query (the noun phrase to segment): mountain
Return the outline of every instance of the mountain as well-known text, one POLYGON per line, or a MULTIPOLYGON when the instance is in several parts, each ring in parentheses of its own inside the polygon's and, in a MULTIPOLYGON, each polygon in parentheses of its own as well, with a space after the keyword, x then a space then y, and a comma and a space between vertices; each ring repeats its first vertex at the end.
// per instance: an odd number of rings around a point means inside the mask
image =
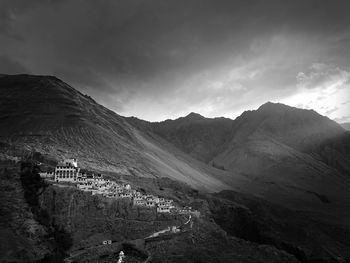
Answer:
MULTIPOLYGON (((338 205, 349 205, 350 197, 348 193, 350 174, 349 164, 350 156, 350 133, 341 128, 338 124, 312 111, 298 109, 279 104, 266 103, 257 110, 246 112, 236 119, 231 135, 230 142, 226 145, 226 149, 214 158, 211 162, 227 170, 234 171, 245 175, 253 181, 248 187, 259 196, 279 203, 294 209, 307 209, 312 206, 314 211, 322 213, 333 207, 335 212, 343 211, 338 205), (333 203, 326 207, 325 203, 333 203)), ((344 216, 341 212, 339 216, 349 217, 348 213, 344 211, 344 216)))
POLYGON ((341 126, 345 129, 350 131, 350 122, 346 122, 348 123, 342 123, 341 126))
MULTIPOLYGON (((192 158, 155 134, 145 132, 132 126, 125 118, 96 103, 92 98, 79 92, 67 84, 52 76, 10 75, 0 76, 0 140, 4 144, 22 149, 39 152, 59 161, 63 157, 77 156, 81 166, 99 171, 105 171, 114 172, 119 174, 154 178, 161 177, 168 177, 185 182, 198 189, 213 191, 232 188, 234 179, 228 177, 221 171, 208 166, 192 158)), ((245 178, 237 176, 240 180, 245 178)))
POLYGON ((230 178, 234 178, 236 174, 244 175, 249 181, 238 186, 241 192, 246 192, 276 203, 292 208, 328 214, 335 212, 339 213, 339 217, 349 218, 349 214, 343 209, 343 205, 348 206, 350 202, 349 188, 350 182, 350 133, 346 131, 338 124, 312 110, 305 110, 287 106, 282 104, 268 102, 256 110, 245 112, 235 120, 223 118, 205 118, 198 114, 192 113, 185 117, 156 123, 150 123, 133 118, 129 119, 132 124, 156 134, 171 143, 182 151, 203 162, 229 173, 230 178))
POLYGON ((252 195, 294 209, 322 213, 325 217, 334 212, 338 213, 340 219, 345 221, 350 217, 344 208, 350 204, 349 133, 334 122, 313 111, 299 109, 280 104, 266 103, 256 110, 244 112, 241 116, 234 120, 223 118, 207 118, 195 113, 179 119, 153 123, 133 118, 125 118, 96 103, 92 98, 79 92, 59 79, 50 76, 4 75, 0 79, 0 140, 9 155, 14 148, 29 151, 36 151, 52 159, 59 160, 64 157, 76 156, 83 167, 103 172, 113 173, 126 178, 134 176, 152 178, 166 177, 186 183, 196 189, 212 192, 228 189, 252 195))
POLYGON ((167 217, 150 210, 134 207, 126 200, 109 200, 97 195, 93 196, 71 187, 48 185, 28 196, 33 187, 23 182, 28 174, 40 178, 34 171, 35 164, 22 162, 22 168, 15 161, 27 156, 51 166, 63 158, 76 157, 83 168, 101 172, 107 177, 128 182, 136 189, 175 200, 179 205, 190 206, 200 211, 201 216, 194 220, 193 232, 155 243, 138 242, 160 262, 173 258, 186 262, 200 261, 217 262, 297 262, 347 262, 339 257, 349 258, 350 234, 350 182, 349 133, 336 123, 313 111, 290 107, 282 104, 268 103, 253 111, 247 111, 234 120, 223 118, 206 118, 196 113, 174 120, 153 123, 135 118, 127 118, 114 113, 54 76, 0 75, 0 181, 2 210, 0 224, 1 241, 0 254, 10 261, 33 261, 48 256, 53 257, 57 251, 65 258, 69 252, 86 257, 78 262, 95 261, 107 262, 105 251, 97 246, 107 239, 128 242, 132 239, 147 237, 154 232, 189 219, 181 215, 167 217), (34 203, 29 197, 37 199, 34 203))
MULTIPOLYGON (((231 132, 233 123, 231 119, 223 118, 219 118, 209 119, 195 113, 191 113, 186 116, 173 120, 167 120, 163 122, 148 123, 144 121, 144 127, 147 126, 151 131, 173 144, 184 152, 201 161, 207 163, 216 155, 220 152, 220 150, 227 141, 227 139, 231 132)), ((131 117, 130 120, 134 125, 138 125, 141 121, 131 117)))

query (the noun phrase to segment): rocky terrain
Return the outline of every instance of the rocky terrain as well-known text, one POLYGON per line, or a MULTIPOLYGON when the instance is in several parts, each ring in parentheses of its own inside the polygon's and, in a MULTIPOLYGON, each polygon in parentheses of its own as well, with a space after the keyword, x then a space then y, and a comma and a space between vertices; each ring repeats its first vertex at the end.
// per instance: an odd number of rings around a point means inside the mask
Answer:
MULTIPOLYGON (((152 255, 152 262, 175 262, 179 261, 190 262, 227 262, 228 258, 239 262, 297 262, 294 256, 268 245, 259 245, 246 240, 230 236, 217 225, 211 218, 211 214, 206 198, 199 197, 197 192, 190 188, 184 189, 183 195, 204 213, 202 217, 195 219, 192 230, 175 236, 170 239, 162 239, 144 243, 144 238, 157 231, 173 225, 179 225, 188 219, 186 215, 159 215, 152 209, 133 207, 130 201, 124 200, 113 200, 84 193, 70 186, 62 187, 51 185, 40 186, 34 196, 30 194, 38 183, 34 183, 34 179, 37 174, 34 165, 26 165, 21 172, 18 166, 11 164, 12 170, 1 169, 1 185, 4 190, 2 198, 1 229, 2 234, 1 256, 3 262, 24 261, 60 262, 65 256, 74 255, 74 260, 78 262, 113 262, 113 256, 121 249, 127 251, 127 256, 138 262, 143 262, 145 255, 152 255), (116 245, 101 246, 103 240, 112 240, 116 245), (143 252, 144 255, 135 256, 135 251, 143 252), (130 250, 129 246, 137 244, 136 249, 130 250), (57 250, 58 245, 62 250, 57 250)), ((157 183, 166 189, 170 182, 161 182, 157 183)), ((154 185, 153 181, 148 185, 154 185)), ((177 184, 174 180, 173 185, 177 184)))
POLYGON ((256 110, 245 112, 235 120, 220 118, 209 119, 193 112, 184 118, 153 123, 133 118, 125 118, 107 109, 54 76, 0 75, 0 124, 1 196, 1 242, 0 253, 2 261, 61 261, 73 254, 78 262, 113 262, 121 249, 127 250, 131 261, 142 262, 151 255, 153 262, 344 262, 350 258, 348 248, 350 244, 350 133, 334 122, 312 111, 299 109, 280 104, 266 103, 256 110), (183 223, 184 217, 159 215, 152 210, 133 207, 130 202, 123 200, 111 200, 81 192, 70 186, 49 185, 39 178, 34 164, 40 162, 42 168, 55 166, 59 160, 75 156, 83 168, 103 173, 107 177, 127 182, 137 189, 173 199, 180 205, 190 205, 201 212, 201 217, 196 219, 192 231, 165 240, 145 241, 145 237, 170 225, 183 223), (107 239, 115 241, 109 248, 101 247, 101 242, 107 239))

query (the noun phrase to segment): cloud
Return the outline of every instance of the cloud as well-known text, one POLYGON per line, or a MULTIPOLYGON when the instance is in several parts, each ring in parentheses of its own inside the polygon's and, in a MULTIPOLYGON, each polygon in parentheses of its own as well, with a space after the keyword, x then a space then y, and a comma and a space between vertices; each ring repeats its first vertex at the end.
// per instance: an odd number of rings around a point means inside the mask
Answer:
POLYGON ((315 63, 309 68, 308 73, 299 72, 296 78, 297 78, 298 86, 303 89, 303 88, 310 89, 318 89, 327 90, 331 93, 330 88, 335 92, 337 89, 345 87, 343 86, 350 81, 350 72, 340 68, 328 64, 322 63, 315 63))
POLYGON ((337 118, 336 118, 333 120, 339 123, 343 123, 350 122, 350 115, 346 115, 348 116, 344 116, 337 118))
POLYGON ((0 55, 0 73, 3 74, 16 74, 21 73, 23 74, 28 72, 26 68, 18 62, 13 60, 10 58, 6 56, 2 55, 0 55))
POLYGON ((348 98, 350 94, 350 68, 341 68, 330 64, 322 63, 314 63, 304 72, 299 72, 296 77, 296 84, 297 90, 296 94, 290 97, 285 100, 286 103, 295 106, 308 109, 314 109, 320 113, 335 119, 336 118, 345 114, 350 111, 350 108, 347 101, 344 102, 344 98, 348 98))
MULTIPOLYGON (((80 90, 91 95, 99 102, 125 115, 132 115, 151 120, 158 120, 177 117, 190 111, 200 112, 205 115, 235 117, 244 109, 254 108, 267 101, 279 101, 312 89, 316 98, 322 102, 331 82, 334 86, 345 87, 335 82, 345 78, 350 65, 346 55, 350 53, 349 26, 350 22, 345 1, 328 2, 315 0, 305 1, 300 0, 292 1, 269 0, 265 1, 222 0, 154 1, 127 0, 85 1, 62 0, 3 0, 0 4, 0 54, 18 65, 7 66, 14 73, 20 73, 25 69, 34 74, 56 75, 80 90), (298 86, 294 83, 298 73, 298 86)), ((302 100, 303 105, 313 106, 302 100)))
POLYGON ((330 109, 325 112, 325 115, 329 115, 338 110, 340 108, 336 107, 334 107, 330 109))

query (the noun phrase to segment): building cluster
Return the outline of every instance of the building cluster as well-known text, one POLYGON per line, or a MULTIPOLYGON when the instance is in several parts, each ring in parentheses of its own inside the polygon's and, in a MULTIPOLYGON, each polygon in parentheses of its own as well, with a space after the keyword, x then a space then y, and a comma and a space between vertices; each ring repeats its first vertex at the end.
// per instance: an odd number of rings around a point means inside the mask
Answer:
POLYGON ((78 189, 93 193, 91 195, 100 194, 108 198, 118 199, 121 198, 129 198, 133 203, 133 205, 138 206, 152 208, 156 208, 157 212, 162 213, 171 213, 171 212, 184 214, 185 213, 191 212, 191 207, 186 207, 182 208, 176 207, 173 201, 168 199, 148 194, 144 194, 131 188, 130 184, 119 183, 105 178, 100 174, 95 174, 81 171, 79 167, 76 159, 66 159, 62 163, 58 164, 53 172, 44 172, 39 174, 44 178, 53 180, 56 182, 66 182, 75 183, 78 189))

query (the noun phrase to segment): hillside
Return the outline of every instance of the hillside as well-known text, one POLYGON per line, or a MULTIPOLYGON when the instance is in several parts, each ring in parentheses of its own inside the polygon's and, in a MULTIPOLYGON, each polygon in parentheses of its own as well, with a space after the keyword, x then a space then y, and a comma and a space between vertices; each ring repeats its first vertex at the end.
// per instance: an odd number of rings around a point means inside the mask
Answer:
POLYGON ((77 157, 82 167, 123 176, 129 180, 133 177, 161 178, 166 177, 183 182, 197 189, 212 192, 229 189, 259 197, 293 209, 299 209, 311 212, 316 212, 326 219, 334 212, 338 215, 337 221, 349 222, 350 193, 348 189, 350 182, 349 134, 336 123, 314 112, 290 107, 280 104, 267 103, 254 111, 247 111, 235 120, 220 118, 209 119, 194 113, 182 118, 156 123, 152 123, 132 118, 125 118, 96 103, 92 98, 79 92, 57 78, 48 76, 4 75, 0 78, 0 140, 7 156, 18 155, 23 151, 36 151, 42 153, 46 159, 59 160, 64 157, 77 157))
MULTIPOLYGON (((214 191, 231 188, 234 182, 221 171, 208 166, 191 158, 154 134, 149 134, 132 126, 122 117, 98 104, 90 97, 82 94, 67 84, 54 77, 46 76, 14 75, 14 76, 5 75, 0 78, 0 141, 8 145, 41 153, 57 160, 67 157, 76 156, 83 167, 101 171, 108 171, 126 175, 149 177, 168 177, 185 182, 199 189, 214 191)), ((237 176, 237 181, 245 178, 237 176)))
POLYGON ((185 117, 180 118, 173 121, 169 120, 162 122, 152 124, 153 130, 154 132, 181 149, 195 158, 206 163, 207 163, 220 152, 220 150, 227 141, 229 135, 232 130, 232 120, 224 118, 208 119, 198 114, 191 113, 185 117))
POLYGON ((326 214, 337 213, 344 223, 350 216, 344 209, 350 207, 350 197, 348 189, 350 182, 350 133, 344 130, 341 126, 325 117, 311 110, 305 110, 274 103, 266 103, 256 110, 245 112, 235 120, 220 118, 210 119, 194 113, 182 118, 154 123, 147 122, 133 118, 128 118, 129 122, 140 129, 155 133, 198 160, 229 173, 231 178, 240 173, 248 180, 243 184, 239 185, 239 191, 249 193, 294 209, 299 209, 326 214))
MULTIPOLYGON (((54 256, 58 245, 61 256, 65 257, 68 252, 92 246, 108 238, 122 242, 131 239, 137 239, 177 222, 181 217, 167 218, 135 208, 121 200, 110 202, 98 196, 91 196, 72 187, 47 186, 41 194, 37 195, 36 210, 29 208, 31 204, 25 199, 27 190, 17 163, 20 158, 28 155, 51 167, 63 157, 77 157, 82 168, 103 172, 107 177, 127 181, 136 188, 161 196, 167 196, 182 205, 189 205, 202 212, 191 235, 180 236, 170 240, 143 246, 160 262, 166 258, 168 262, 174 262, 173 256, 184 262, 192 262, 196 257, 199 261, 228 262, 229 258, 241 262, 308 262, 332 262, 336 255, 348 258, 350 219, 349 133, 334 122, 314 112, 299 109, 280 104, 268 103, 253 111, 247 111, 235 120, 220 118, 209 119, 193 112, 184 118, 153 123, 133 118, 126 118, 107 109, 60 80, 52 76, 2 75, 0 79, 0 160, 6 159, 0 178, 4 193, 1 197, 3 206, 1 233, 9 237, 10 243, 0 247, 1 254, 12 260, 19 259, 19 251, 24 248, 28 251, 22 258, 35 259, 54 256)), ((93 261, 109 262, 113 260, 113 254, 103 260, 104 252, 97 249, 98 253, 89 250, 81 256, 81 263, 89 257, 93 261)))

